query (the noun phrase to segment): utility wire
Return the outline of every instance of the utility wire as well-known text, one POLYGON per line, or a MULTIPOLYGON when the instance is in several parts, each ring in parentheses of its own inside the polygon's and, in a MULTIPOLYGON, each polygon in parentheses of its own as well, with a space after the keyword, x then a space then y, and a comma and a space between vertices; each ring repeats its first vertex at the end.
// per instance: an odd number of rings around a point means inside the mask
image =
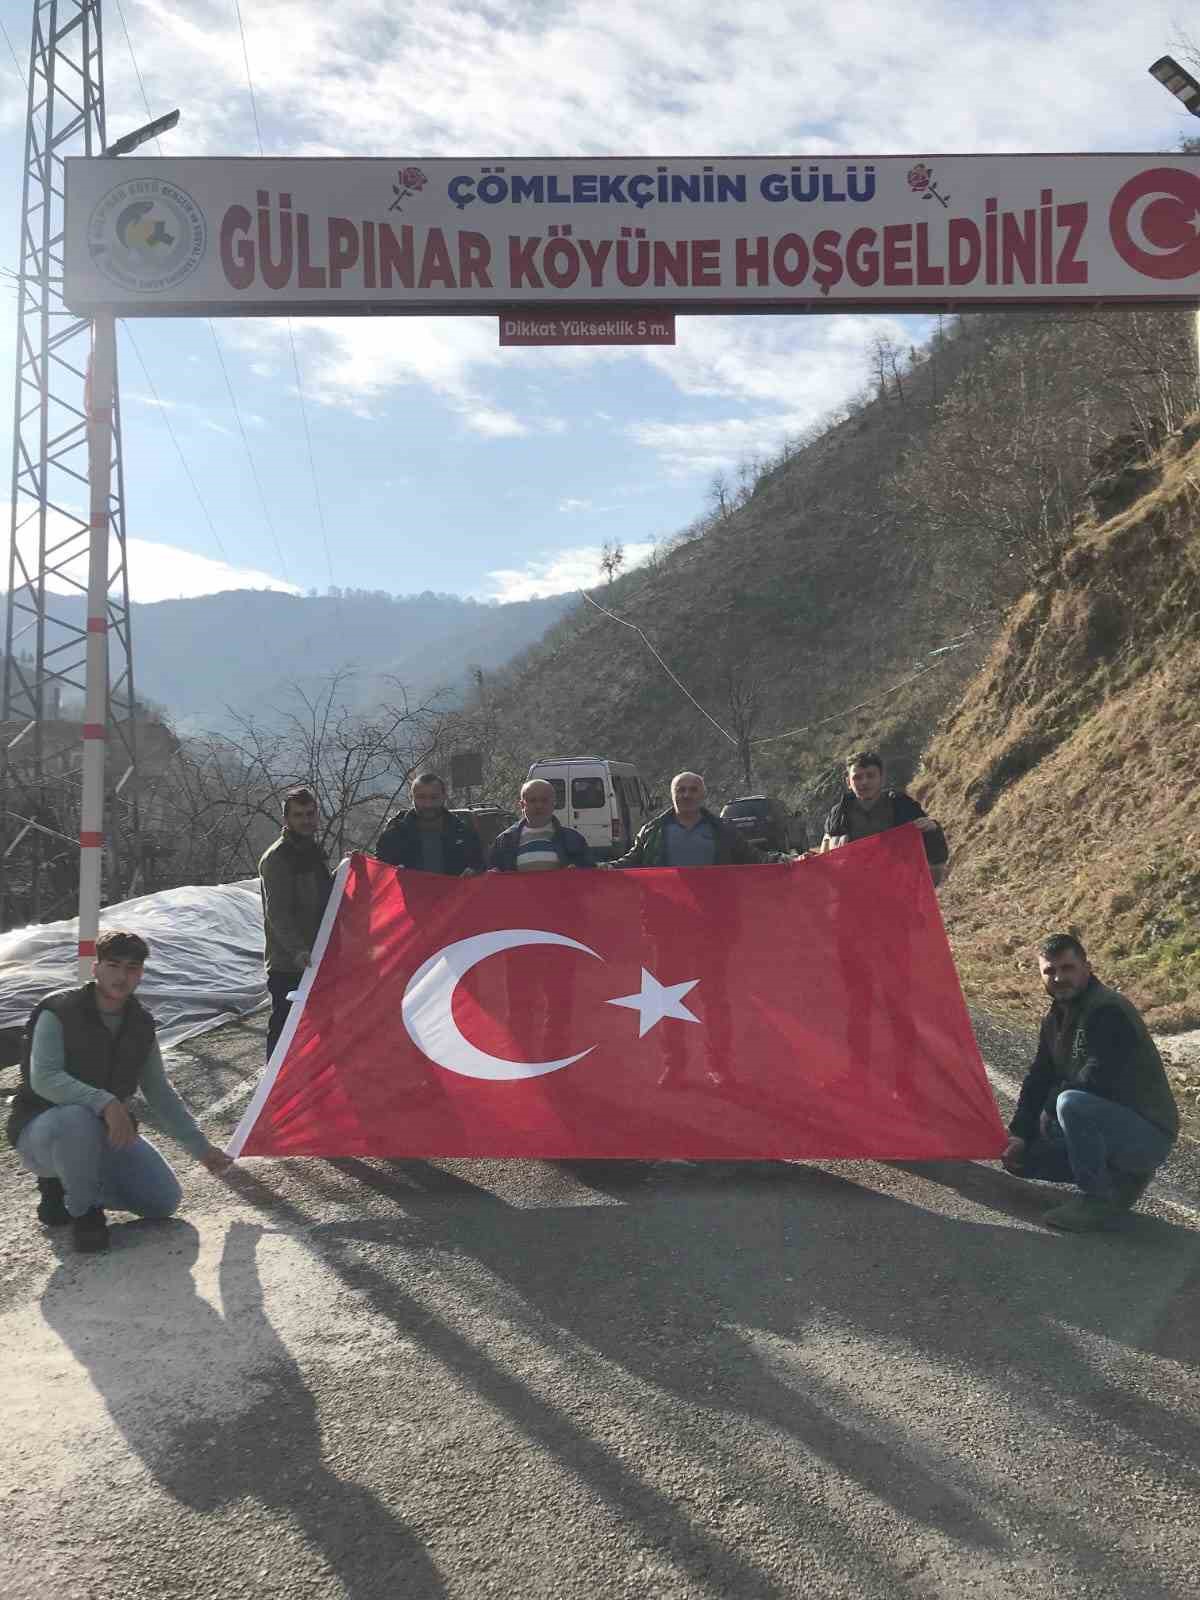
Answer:
MULTIPOLYGON (((932 660, 913 674, 877 695, 831 715, 795 729, 773 735, 760 737, 749 741, 753 746, 796 736, 832 722, 838 721, 858 711, 880 703, 943 664, 943 660, 932 660)), ((951 642, 929 653, 931 657, 943 657, 966 644, 975 633, 973 629, 951 642)))
POLYGON ((182 467, 195 494, 215 543, 224 561, 228 564, 229 558, 194 476, 190 468, 171 423, 168 413, 159 396, 128 323, 124 322, 122 326, 136 357, 178 456, 182 467))
MULTIPOLYGON (((287 319, 288 337, 313 487, 314 502, 325 555, 330 586, 335 587, 328 532, 313 448, 306 401, 297 353, 292 318, 287 319)), ((239 29, 246 78, 256 137, 259 158, 264 155, 261 129, 245 31, 239 0, 232 0, 239 29)))
POLYGON ((738 747, 739 741, 725 729, 721 725, 696 699, 666 663, 640 627, 619 617, 599 604, 585 590, 579 589, 580 593, 587 602, 612 620, 634 631, 639 637, 670 679, 705 718, 712 725, 734 746, 738 747))
POLYGON ((237 424, 246 452, 247 459, 258 493, 266 522, 276 549, 284 581, 291 583, 282 547, 269 509, 269 505, 259 476, 220 344, 213 322, 208 318, 208 324, 237 424))
POLYGON ((23 85, 28 89, 28 84, 24 70, 21 64, 7 30, 0 19, 0 30, 3 34, 4 39, 14 63, 17 72, 23 85))
MULTIPOLYGON (((290 582, 286 562, 245 429, 235 391, 232 385, 213 321, 210 317, 207 322, 251 472, 261 503, 266 523, 276 550, 284 580, 290 582)), ((120 0, 115 0, 127 48, 148 120, 154 120, 143 78, 139 68, 120 0)), ((161 140, 155 135, 155 145, 161 157, 162 153, 161 140)), ((241 13, 235 0, 239 27, 241 31, 241 13)), ((256 106, 254 110, 256 135, 259 128, 256 106)), ((242 30, 243 53, 245 54, 245 36, 242 30)), ((251 103, 254 108, 254 94, 251 86, 251 103)), ((261 136, 258 141, 260 156, 262 152, 261 136)), ((247 74, 249 78, 249 68, 247 59, 247 74)))
POLYGON ((241 41, 243 57, 259 155, 263 155, 263 146, 255 93, 253 85, 247 44, 239 0, 233 0, 241 41))
POLYGON ((303 424, 314 494, 314 498, 331 587, 335 587, 328 535, 308 420, 308 413, 300 371, 292 323, 289 317, 288 322, 288 335, 296 381, 299 405, 303 424))
MULTIPOLYGON (((759 745, 794 736, 842 719, 858 711, 879 703, 943 664, 942 658, 965 645, 974 635, 976 630, 970 629, 929 653, 930 661, 917 672, 877 695, 831 715, 798 728, 748 741, 752 745, 759 745)), ((725 730, 696 699, 666 663, 640 627, 616 615, 599 604, 584 589, 578 591, 586 601, 605 616, 636 633, 670 679, 705 718, 731 743, 738 747, 739 741, 725 730)))

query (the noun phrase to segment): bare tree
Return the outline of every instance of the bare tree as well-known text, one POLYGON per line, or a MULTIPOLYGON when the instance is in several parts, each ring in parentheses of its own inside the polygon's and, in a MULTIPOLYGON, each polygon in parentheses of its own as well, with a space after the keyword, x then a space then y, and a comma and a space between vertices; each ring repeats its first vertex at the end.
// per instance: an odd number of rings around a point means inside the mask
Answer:
POLYGON ((605 541, 602 547, 599 563, 601 570, 605 573, 609 588, 624 564, 625 556, 623 545, 619 540, 616 541, 605 541))

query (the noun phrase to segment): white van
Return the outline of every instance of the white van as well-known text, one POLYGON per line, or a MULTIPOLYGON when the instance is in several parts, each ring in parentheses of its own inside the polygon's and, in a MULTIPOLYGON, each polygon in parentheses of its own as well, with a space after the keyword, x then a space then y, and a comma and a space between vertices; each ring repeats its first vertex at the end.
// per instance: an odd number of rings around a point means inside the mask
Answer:
POLYGON ((641 826, 656 813, 649 791, 632 764, 603 758, 583 756, 539 759, 531 764, 526 779, 546 779, 554 789, 556 815, 560 823, 580 831, 598 860, 626 853, 641 826))

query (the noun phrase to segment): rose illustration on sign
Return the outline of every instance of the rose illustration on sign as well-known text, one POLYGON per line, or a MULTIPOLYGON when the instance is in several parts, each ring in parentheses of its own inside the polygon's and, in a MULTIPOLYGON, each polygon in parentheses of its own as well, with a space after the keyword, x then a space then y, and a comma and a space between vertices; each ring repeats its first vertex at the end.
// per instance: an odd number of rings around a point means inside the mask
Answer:
POLYGON ((942 195, 933 179, 932 169, 926 163, 918 162, 908 170, 907 181, 914 194, 921 194, 925 198, 935 198, 944 208, 948 206, 950 195, 942 195))
POLYGON ((399 169, 396 182, 392 185, 394 198, 389 208, 390 212, 402 210, 401 201, 422 190, 427 182, 426 176, 419 167, 411 165, 399 169))

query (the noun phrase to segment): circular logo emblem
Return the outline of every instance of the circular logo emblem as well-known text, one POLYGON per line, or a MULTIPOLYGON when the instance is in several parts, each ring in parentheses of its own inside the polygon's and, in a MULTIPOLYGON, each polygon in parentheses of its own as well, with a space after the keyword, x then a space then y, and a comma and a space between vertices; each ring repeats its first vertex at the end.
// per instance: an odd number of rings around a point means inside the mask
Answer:
POLYGON ((1200 272, 1200 175, 1166 166, 1143 171, 1120 188, 1112 204, 1109 221, 1112 240, 1122 259, 1140 274, 1159 279, 1182 279, 1200 272))
POLYGON ((94 207, 87 229, 89 258, 104 276, 125 290, 141 293, 157 293, 174 288, 192 273, 204 255, 207 241, 207 221, 190 195, 172 183, 155 178, 132 179, 110 190, 94 207))

